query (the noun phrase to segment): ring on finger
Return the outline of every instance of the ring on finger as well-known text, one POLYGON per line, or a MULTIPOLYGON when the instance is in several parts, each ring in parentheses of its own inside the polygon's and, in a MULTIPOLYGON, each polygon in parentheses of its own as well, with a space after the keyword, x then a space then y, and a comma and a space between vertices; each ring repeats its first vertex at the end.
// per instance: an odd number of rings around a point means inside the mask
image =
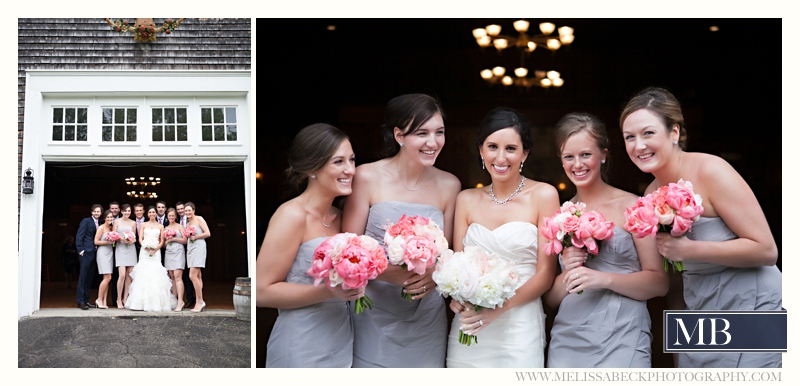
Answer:
POLYGON ((485 324, 482 322, 483 321, 479 319, 479 324, 481 327, 485 324))

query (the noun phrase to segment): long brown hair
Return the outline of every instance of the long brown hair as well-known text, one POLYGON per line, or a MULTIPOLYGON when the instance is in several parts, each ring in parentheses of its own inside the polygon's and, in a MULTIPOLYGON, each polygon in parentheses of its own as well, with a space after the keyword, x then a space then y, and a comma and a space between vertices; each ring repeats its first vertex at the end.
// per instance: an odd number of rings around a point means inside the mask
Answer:
MULTIPOLYGON (((322 168, 332 157, 343 141, 350 139, 344 132, 333 126, 325 123, 316 123, 303 128, 295 137, 288 151, 288 167, 285 171, 287 178, 287 196, 299 195, 306 187, 308 182, 308 175, 322 168)), ((184 205, 189 207, 189 202, 184 205)))

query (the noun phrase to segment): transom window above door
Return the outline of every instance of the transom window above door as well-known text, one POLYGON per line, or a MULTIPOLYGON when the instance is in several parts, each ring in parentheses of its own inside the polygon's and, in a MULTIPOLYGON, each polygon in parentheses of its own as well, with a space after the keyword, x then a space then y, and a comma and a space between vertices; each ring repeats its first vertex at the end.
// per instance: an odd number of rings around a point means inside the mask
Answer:
POLYGON ((235 107, 201 107, 201 114, 202 141, 237 141, 237 119, 235 107))
POLYGON ((157 142, 164 141, 188 141, 187 107, 154 107, 152 110, 152 140, 157 142))
POLYGON ((53 124, 52 129, 52 141, 87 141, 88 107, 54 107, 53 110, 52 120, 53 124))
POLYGON ((137 108, 113 107, 115 108, 102 108, 102 142, 137 141, 137 108))

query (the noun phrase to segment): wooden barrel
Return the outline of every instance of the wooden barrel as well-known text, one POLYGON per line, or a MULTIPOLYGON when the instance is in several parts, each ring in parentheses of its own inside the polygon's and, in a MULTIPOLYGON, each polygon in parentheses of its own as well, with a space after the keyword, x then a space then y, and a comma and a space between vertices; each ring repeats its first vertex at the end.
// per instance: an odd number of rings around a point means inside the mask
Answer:
POLYGON ((236 277, 235 286, 233 290, 233 301, 236 313, 236 318, 243 321, 251 321, 251 281, 250 277, 236 277))

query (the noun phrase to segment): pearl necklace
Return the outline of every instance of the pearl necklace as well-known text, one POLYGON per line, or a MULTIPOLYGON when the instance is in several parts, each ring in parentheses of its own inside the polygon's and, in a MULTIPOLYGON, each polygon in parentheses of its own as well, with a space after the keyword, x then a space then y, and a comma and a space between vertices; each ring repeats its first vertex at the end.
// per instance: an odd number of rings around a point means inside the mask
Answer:
POLYGON ((490 185, 490 190, 489 192, 490 196, 495 203, 499 205, 504 205, 509 201, 516 195, 519 193, 524 185, 524 181, 526 180, 525 176, 522 176, 522 178, 517 188, 509 197, 502 201, 499 201, 496 197, 493 191, 493 185, 494 184, 490 185))

